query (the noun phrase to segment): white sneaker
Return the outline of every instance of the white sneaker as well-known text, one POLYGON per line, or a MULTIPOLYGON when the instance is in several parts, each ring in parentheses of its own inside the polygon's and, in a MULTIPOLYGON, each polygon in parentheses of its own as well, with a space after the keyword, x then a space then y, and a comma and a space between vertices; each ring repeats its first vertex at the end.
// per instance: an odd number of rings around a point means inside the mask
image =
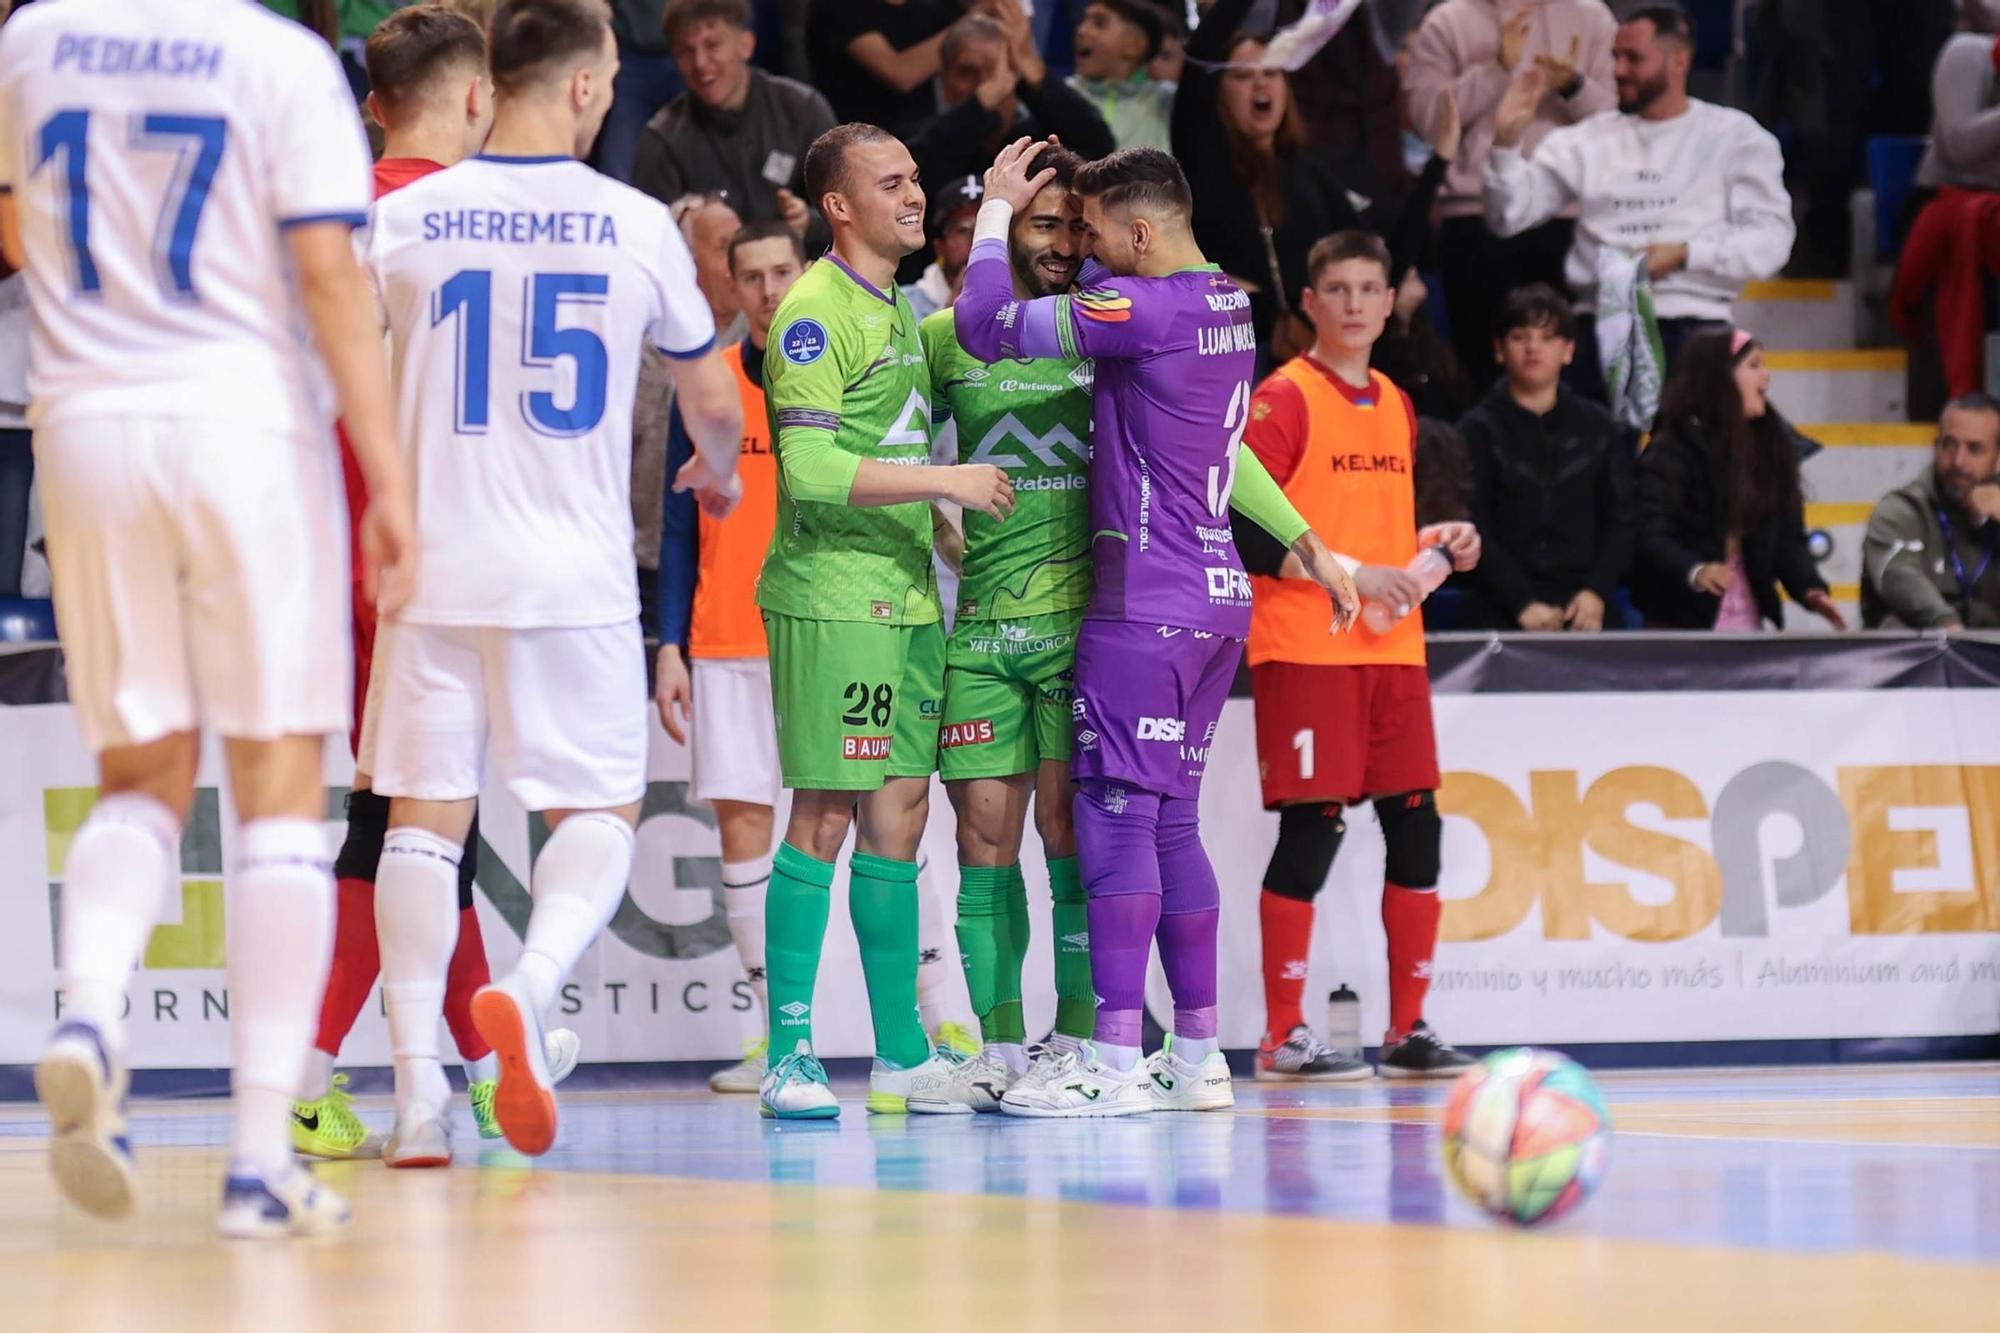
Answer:
POLYGON ((1027 1049, 1028 1067, 1023 1073, 1012 1080, 1010 1087, 1039 1087, 1046 1083, 1049 1076, 1064 1056, 1078 1054, 1082 1045, 1077 1039, 1053 1035, 1047 1041, 1030 1045, 1027 1049))
POLYGON ((839 1113, 839 1104, 828 1084, 826 1072, 804 1039, 800 1039, 791 1054, 785 1056, 769 1069, 760 1086, 760 1114, 766 1118, 813 1120, 836 1118, 839 1113))
POLYGON ((1038 1083, 1030 1083, 1026 1077, 1016 1081, 1001 1098, 1001 1110, 1007 1114, 1028 1117, 1101 1117, 1143 1114, 1155 1109, 1144 1061, 1125 1072, 1098 1063, 1095 1047, 1085 1042, 1080 1052, 1061 1053, 1047 1064, 1038 1083))
POLYGON ((495 1116, 509 1143, 518 1151, 531 1157, 543 1154, 555 1143, 559 1118, 548 1063, 548 1048, 540 1017, 525 980, 515 973, 479 989, 472 999, 472 1019, 501 1062, 493 1106, 495 1116))
POLYGON ((131 1212, 136 1195, 136 1177, 122 1109, 128 1074, 93 1023, 73 1019, 58 1026, 35 1072, 36 1091, 51 1123, 50 1167, 64 1195, 85 1212, 104 1218, 121 1218, 131 1212))
POLYGON ((1212 1052, 1199 1062, 1184 1061, 1173 1049, 1174 1037, 1169 1033, 1161 1050, 1146 1059, 1143 1064, 1156 1110, 1197 1112, 1226 1109, 1234 1106, 1233 1081, 1226 1059, 1220 1051, 1212 1052))
POLYGON ((909 1110, 918 1113, 956 1113, 960 1107, 979 1113, 997 1112, 1000 1108, 1000 1100, 1012 1083, 1003 1055, 994 1047, 988 1045, 976 1056, 959 1062, 953 1069, 950 1080, 940 1089, 909 1096, 909 1110))
POLYGON ((871 1068, 867 1109, 871 1114, 970 1114, 973 1108, 950 1099, 949 1092, 956 1070, 969 1059, 952 1048, 935 1046, 926 1061, 907 1069, 895 1069, 878 1057, 871 1068))
POLYGON ((577 1066, 580 1055, 580 1038, 575 1031, 567 1029, 553 1029, 547 1031, 544 1039, 545 1059, 550 1086, 559 1085, 567 1079, 577 1066))
POLYGON ((393 1169, 448 1167, 452 1160, 449 1123, 445 1109, 420 1101, 415 1101, 398 1108, 393 1129, 381 1152, 383 1163, 393 1169))
POLYGON ((279 1175, 269 1176, 252 1168, 232 1164, 226 1176, 218 1229, 224 1237, 246 1239, 324 1234, 343 1228, 351 1219, 351 1210, 340 1196, 317 1183, 310 1172, 296 1165, 279 1175))
POLYGON ((768 1037, 760 1037, 752 1043, 746 1043, 744 1058, 738 1063, 716 1071, 708 1081, 711 1091, 722 1094, 753 1094, 758 1092, 768 1069, 768 1037))

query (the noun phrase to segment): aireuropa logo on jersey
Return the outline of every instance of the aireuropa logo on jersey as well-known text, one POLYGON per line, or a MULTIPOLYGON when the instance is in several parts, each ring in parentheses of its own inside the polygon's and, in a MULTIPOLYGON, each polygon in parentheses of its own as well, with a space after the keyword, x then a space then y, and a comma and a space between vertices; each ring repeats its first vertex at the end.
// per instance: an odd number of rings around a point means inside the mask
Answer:
POLYGON ((1853 936, 2000 932, 2000 765, 1851 765, 1818 772, 1789 761, 1751 763, 1714 784, 1661 765, 1628 765, 1584 781, 1576 769, 1535 770, 1521 783, 1470 770, 1446 773, 1438 801, 1441 813, 1472 825, 1489 855, 1446 854, 1441 940, 1490 941, 1532 928, 1549 941, 1586 941, 1603 935, 1650 943, 1682 941, 1713 931, 1726 941, 1770 938, 1793 916, 1809 917, 1820 931, 1837 923, 1853 936))

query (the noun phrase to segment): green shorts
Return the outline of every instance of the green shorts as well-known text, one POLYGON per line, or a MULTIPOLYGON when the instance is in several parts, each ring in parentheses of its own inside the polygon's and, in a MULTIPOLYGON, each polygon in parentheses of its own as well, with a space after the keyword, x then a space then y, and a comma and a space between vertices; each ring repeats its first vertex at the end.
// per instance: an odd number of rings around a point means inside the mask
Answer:
POLYGON ((782 783, 788 789, 873 791, 892 777, 928 777, 935 771, 942 707, 945 643, 940 624, 895 626, 866 622, 805 619, 764 611, 782 783))
POLYGON ((940 737, 940 772, 945 781, 1011 776, 1033 771, 1040 762, 1070 760, 1076 640, 1083 613, 1081 609, 1003 621, 959 621, 948 641, 943 732, 940 737))

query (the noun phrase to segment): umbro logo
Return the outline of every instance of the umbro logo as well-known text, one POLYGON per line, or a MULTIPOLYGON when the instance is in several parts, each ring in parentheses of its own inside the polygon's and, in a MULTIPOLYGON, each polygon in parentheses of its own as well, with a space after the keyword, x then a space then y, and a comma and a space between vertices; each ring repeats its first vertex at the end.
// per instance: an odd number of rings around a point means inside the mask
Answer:
POLYGON ((1090 937, 1088 932, 1079 932, 1061 936, 1060 940, 1062 944, 1073 950, 1088 950, 1090 937))
POLYGON ((794 1001, 778 1008, 780 1013, 795 1021, 802 1019, 810 1010, 810 1006, 804 1002, 794 1001))

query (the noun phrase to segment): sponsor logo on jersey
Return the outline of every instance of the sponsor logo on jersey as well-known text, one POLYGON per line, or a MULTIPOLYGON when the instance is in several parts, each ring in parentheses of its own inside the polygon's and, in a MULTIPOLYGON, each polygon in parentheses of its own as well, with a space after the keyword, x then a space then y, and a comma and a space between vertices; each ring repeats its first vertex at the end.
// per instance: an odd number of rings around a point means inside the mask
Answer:
POLYGON ((961 379, 968 383, 980 383, 990 377, 992 370, 983 366, 976 366, 965 371, 961 379))
POLYGON ((1207 306, 1214 312, 1226 312, 1249 308, 1250 302, 1247 293, 1239 288, 1233 288, 1225 291, 1204 293, 1207 306))
POLYGON ((887 735, 873 736, 846 735, 842 737, 842 758, 848 760, 886 760, 890 754, 892 737, 887 735))
POLYGON ((1093 730, 1085 729, 1077 734, 1076 741, 1078 746, 1085 749, 1091 749, 1095 747, 1099 737, 1098 733, 1093 730))
POLYGON ((890 601, 878 600, 871 601, 870 611, 871 617, 877 619, 890 619, 893 615, 893 605, 890 601))
POLYGON ((1027 392, 1048 393, 1062 393, 1070 391, 1067 385, 1040 383, 1030 381, 1007 379, 994 386, 999 391, 1005 393, 1027 392))
POLYGON ((1177 743, 1184 741, 1186 733, 1186 723, 1183 719, 1167 717, 1142 717, 1137 724, 1137 739, 1141 741, 1154 741, 1177 743))
POLYGON ((996 653, 1015 655, 1057 650, 1068 647, 1073 640, 1069 633, 1033 636, 1029 625, 1002 623, 997 635, 967 636, 966 645, 968 651, 991 654, 996 653))
POLYGON ((803 318, 795 321, 788 327, 780 340, 781 349, 788 360, 796 364, 805 365, 815 362, 827 351, 829 340, 826 328, 815 319, 803 318))
POLYGON ((1250 601, 1252 594, 1248 575, 1243 570, 1224 567, 1210 567, 1205 570, 1208 597, 1211 602, 1242 604, 1250 601))
POLYGON ((991 720, 983 718, 945 725, 941 730, 939 744, 942 749, 956 748, 965 746, 989 744, 995 740, 995 729, 991 720))
POLYGON ((1407 457, 1396 454, 1368 455, 1351 453, 1332 455, 1329 460, 1330 471, 1337 473, 1373 473, 1382 472, 1397 475, 1406 475, 1410 469, 1407 457))
POLYGON ((1233 528, 1197 524, 1194 532, 1202 544, 1202 554, 1207 555, 1221 554, 1233 544, 1233 528))
POLYGON ((1021 468, 1034 461, 1050 469, 1090 464, 1090 447, 1060 422, 1041 435, 1031 431, 1013 412, 1003 415, 982 437, 966 462, 983 463, 1007 469, 1021 468))
POLYGON ((1197 747, 1183 744, 1179 748, 1180 760, 1190 766, 1190 773, 1194 772, 1200 767, 1205 767, 1209 760, 1211 747, 1205 745, 1197 747))
POLYGON ((1068 377, 1071 383, 1086 392, 1092 391, 1094 384, 1094 361, 1085 360, 1071 370, 1068 377))
POLYGON ((928 719, 942 718, 942 700, 937 698, 925 698, 919 701, 919 716, 928 719))
POLYGON ((1016 492, 1064 492, 1085 490, 1088 486, 1088 477, 1081 473, 1074 473, 1039 477, 1026 477, 1015 480, 1013 484, 1016 492))

